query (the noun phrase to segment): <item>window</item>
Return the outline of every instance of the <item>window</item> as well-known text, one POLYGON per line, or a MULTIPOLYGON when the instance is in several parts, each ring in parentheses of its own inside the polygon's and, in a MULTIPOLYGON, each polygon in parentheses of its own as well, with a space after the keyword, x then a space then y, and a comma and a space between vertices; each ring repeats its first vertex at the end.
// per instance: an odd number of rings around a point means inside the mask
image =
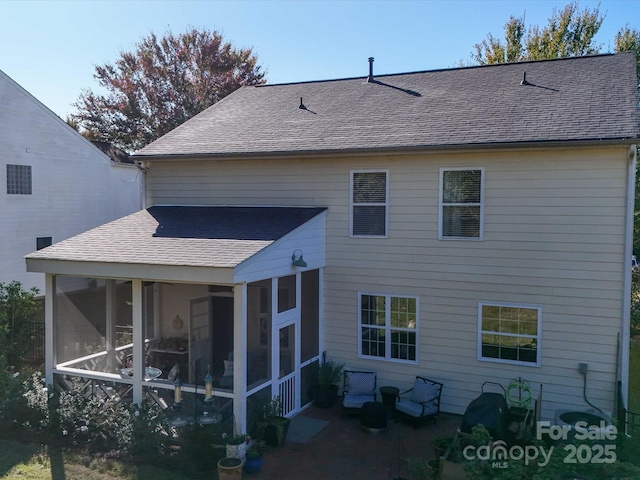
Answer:
POLYGON ((540 362, 540 352, 539 348, 541 324, 541 309, 537 307, 491 304, 479 303, 479 351, 478 360, 498 361, 508 363, 525 364, 539 366, 540 362))
POLYGON ((7 194, 32 194, 32 185, 31 166, 27 165, 21 165, 7 164, 6 168, 7 188, 7 194))
POLYGON ((484 170, 480 169, 440 169, 440 213, 439 238, 482 239, 483 227, 483 178, 484 170))
POLYGON ((359 320, 361 356, 379 358, 389 360, 401 360, 415 363, 417 359, 417 297, 398 297, 387 295, 360 294, 359 320))
POLYGON ((278 313, 280 313, 296 308, 296 275, 287 276, 278 278, 278 313))
POLYGON ((49 246, 52 245, 52 237, 37 237, 36 240, 36 250, 39 250, 49 246))
POLYGON ((372 236, 383 237, 387 235, 388 184, 386 171, 362 171, 351 173, 351 236, 372 236))

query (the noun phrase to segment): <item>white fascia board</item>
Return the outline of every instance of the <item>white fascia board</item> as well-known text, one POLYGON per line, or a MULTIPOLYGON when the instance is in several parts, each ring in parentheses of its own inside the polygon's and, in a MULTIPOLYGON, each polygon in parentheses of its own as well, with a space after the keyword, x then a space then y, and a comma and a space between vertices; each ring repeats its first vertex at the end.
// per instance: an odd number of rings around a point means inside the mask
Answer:
POLYGON ((233 268, 196 267, 192 266, 113 263, 87 262, 74 262, 46 259, 26 258, 27 272, 40 272, 58 275, 66 275, 93 278, 108 278, 131 279, 135 278, 150 281, 169 281, 185 283, 216 284, 233 284, 233 268))

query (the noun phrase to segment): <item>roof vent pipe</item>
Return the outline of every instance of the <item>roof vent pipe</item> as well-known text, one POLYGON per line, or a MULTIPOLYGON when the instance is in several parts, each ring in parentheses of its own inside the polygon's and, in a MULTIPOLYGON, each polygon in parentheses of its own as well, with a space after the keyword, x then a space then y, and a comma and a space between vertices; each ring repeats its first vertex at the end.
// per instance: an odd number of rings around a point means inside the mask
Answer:
POLYGON ((374 80, 373 73, 373 67, 374 57, 370 57, 368 58, 369 66, 369 73, 368 77, 367 82, 371 82, 374 80))

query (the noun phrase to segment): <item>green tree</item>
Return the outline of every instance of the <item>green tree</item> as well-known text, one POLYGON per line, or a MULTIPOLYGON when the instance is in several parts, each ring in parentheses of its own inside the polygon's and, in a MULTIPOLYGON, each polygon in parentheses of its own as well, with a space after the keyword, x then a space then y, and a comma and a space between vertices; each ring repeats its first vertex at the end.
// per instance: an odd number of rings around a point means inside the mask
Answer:
POLYGON ((525 22, 524 17, 518 18, 512 16, 505 25, 504 41, 488 33, 487 39, 475 45, 472 57, 476 64, 482 65, 529 60, 535 60, 585 55, 599 53, 601 46, 594 43, 595 37, 604 20, 604 16, 600 15, 599 8, 579 10, 578 2, 572 2, 559 11, 554 9, 552 15, 548 20, 548 24, 542 28, 535 26, 529 27, 525 34, 525 22))
POLYGON ((20 366, 23 361, 31 331, 29 322, 36 320, 41 307, 40 302, 35 298, 39 291, 35 288, 28 291, 23 289, 20 283, 15 281, 8 284, 0 283, 0 349, 4 354, 9 365, 20 366))
POLYGON ((77 110, 66 120, 70 125, 74 125, 90 140, 108 141, 129 152, 139 149, 215 103, 241 86, 265 83, 264 75, 251 49, 238 49, 223 41, 223 37, 215 31, 193 29, 179 35, 168 33, 160 39, 153 33, 141 40, 133 52, 121 52, 117 61, 95 67, 94 77, 106 95, 96 93, 89 89, 84 90, 74 104, 77 110))

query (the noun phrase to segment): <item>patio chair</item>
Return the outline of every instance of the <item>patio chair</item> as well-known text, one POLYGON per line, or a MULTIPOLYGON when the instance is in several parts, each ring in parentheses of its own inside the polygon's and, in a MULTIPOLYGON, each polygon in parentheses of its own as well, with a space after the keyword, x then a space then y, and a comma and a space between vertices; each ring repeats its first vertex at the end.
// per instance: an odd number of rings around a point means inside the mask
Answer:
POLYGON ((443 384, 416 375, 413 387, 411 389, 401 392, 396 407, 396 411, 400 412, 413 421, 415 429, 423 422, 427 420, 433 420, 435 423, 435 418, 440 409, 440 400, 443 384), (406 394, 411 394, 404 397, 401 396, 406 394))
POLYGON ((343 396, 342 405, 345 412, 359 412, 362 406, 368 402, 376 401, 376 388, 377 374, 374 372, 355 371, 345 370, 344 373, 343 396))

